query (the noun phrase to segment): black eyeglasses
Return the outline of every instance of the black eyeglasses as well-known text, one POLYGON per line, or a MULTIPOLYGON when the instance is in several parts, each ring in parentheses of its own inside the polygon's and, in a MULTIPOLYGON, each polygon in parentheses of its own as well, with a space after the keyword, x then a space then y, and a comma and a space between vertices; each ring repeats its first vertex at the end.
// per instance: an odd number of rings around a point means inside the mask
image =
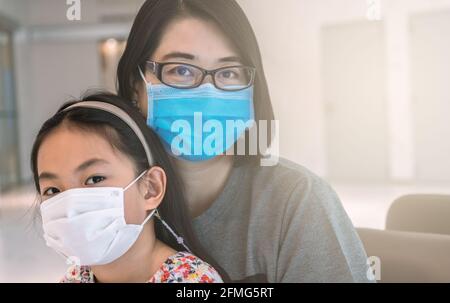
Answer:
POLYGON ((255 77, 256 69, 248 66, 232 66, 224 67, 213 70, 207 70, 194 65, 184 63, 170 62, 160 63, 152 61, 146 61, 146 72, 152 73, 163 83, 171 87, 182 89, 189 89, 199 87, 203 82, 207 74, 212 76, 214 86, 219 89, 226 91, 237 91, 245 89, 253 85, 255 77))

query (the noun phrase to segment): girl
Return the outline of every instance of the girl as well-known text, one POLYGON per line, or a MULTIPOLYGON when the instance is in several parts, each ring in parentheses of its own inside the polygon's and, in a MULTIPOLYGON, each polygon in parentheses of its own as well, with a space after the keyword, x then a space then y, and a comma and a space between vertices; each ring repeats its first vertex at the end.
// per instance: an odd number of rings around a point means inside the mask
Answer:
POLYGON ((44 235, 47 244, 75 264, 61 281, 63 282, 222 282, 221 276, 209 263, 220 269, 213 260, 206 254, 193 234, 180 184, 163 147, 154 132, 149 129, 139 112, 114 95, 106 94, 95 94, 86 97, 81 101, 68 103, 43 125, 33 146, 31 161, 35 185, 41 199, 40 207, 43 221, 44 235))

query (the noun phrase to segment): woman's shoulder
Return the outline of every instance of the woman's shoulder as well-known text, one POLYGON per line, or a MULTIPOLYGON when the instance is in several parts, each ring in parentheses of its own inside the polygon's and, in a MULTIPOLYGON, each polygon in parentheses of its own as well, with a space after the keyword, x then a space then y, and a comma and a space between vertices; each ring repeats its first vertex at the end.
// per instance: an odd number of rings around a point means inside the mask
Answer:
POLYGON ((223 282, 217 271, 210 265, 204 261, 190 253, 186 252, 178 252, 167 259, 161 267, 150 280, 151 283, 221 283, 223 282))
POLYGON ((253 190, 264 191, 279 197, 288 197, 295 198, 295 195, 299 193, 302 196, 316 195, 321 196, 334 196, 334 191, 327 181, 317 175, 304 166, 283 158, 280 158, 276 164, 271 166, 263 166, 254 163, 247 166, 247 171, 248 175, 252 176, 250 185, 253 190))
POLYGON ((288 180, 292 180, 292 182, 300 182, 310 180, 322 179, 314 173, 304 166, 284 158, 279 158, 277 162, 272 165, 265 166, 258 162, 253 161, 246 164, 248 170, 252 172, 255 177, 260 178, 275 178, 284 182, 288 180))
POLYGON ((249 191, 247 196, 252 197, 249 201, 252 211, 252 215, 257 217, 272 218, 277 217, 281 221, 299 220, 302 213, 309 212, 313 212, 318 214, 324 211, 331 216, 337 215, 341 216, 342 213, 340 200, 336 192, 328 182, 311 171, 307 168, 301 165, 285 159, 280 158, 276 165, 266 167, 255 164, 247 167, 247 176, 251 176, 246 180, 245 188, 241 191, 249 191), (274 214, 274 208, 279 211, 274 214))

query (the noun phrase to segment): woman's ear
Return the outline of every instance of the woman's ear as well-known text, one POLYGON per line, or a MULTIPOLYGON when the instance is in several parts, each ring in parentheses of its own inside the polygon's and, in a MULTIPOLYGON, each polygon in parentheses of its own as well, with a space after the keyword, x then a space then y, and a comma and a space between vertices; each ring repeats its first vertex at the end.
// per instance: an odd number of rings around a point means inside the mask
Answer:
POLYGON ((145 204, 146 210, 150 210, 154 209, 158 207, 162 201, 164 197, 166 189, 167 178, 165 173, 163 169, 159 167, 155 166, 155 167, 150 168, 144 176, 141 184, 142 188, 141 190, 145 200, 145 204))

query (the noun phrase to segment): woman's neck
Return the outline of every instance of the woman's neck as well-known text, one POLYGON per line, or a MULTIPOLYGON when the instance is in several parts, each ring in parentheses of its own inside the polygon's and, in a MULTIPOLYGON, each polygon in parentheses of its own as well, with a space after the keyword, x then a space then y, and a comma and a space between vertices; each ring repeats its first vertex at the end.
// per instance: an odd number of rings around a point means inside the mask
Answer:
POLYGON ((138 239, 128 252, 117 260, 109 264, 97 266, 92 266, 92 270, 95 276, 96 282, 105 283, 139 283, 148 282, 153 275, 160 269, 162 265, 168 258, 177 252, 157 239, 154 234, 153 226, 149 226, 150 222, 142 232, 138 239))
POLYGON ((174 162, 183 183, 185 189, 185 193, 189 209, 193 218, 200 215, 210 207, 224 189, 233 166, 233 156, 220 156, 204 162, 191 162, 179 159, 174 159, 174 162))

